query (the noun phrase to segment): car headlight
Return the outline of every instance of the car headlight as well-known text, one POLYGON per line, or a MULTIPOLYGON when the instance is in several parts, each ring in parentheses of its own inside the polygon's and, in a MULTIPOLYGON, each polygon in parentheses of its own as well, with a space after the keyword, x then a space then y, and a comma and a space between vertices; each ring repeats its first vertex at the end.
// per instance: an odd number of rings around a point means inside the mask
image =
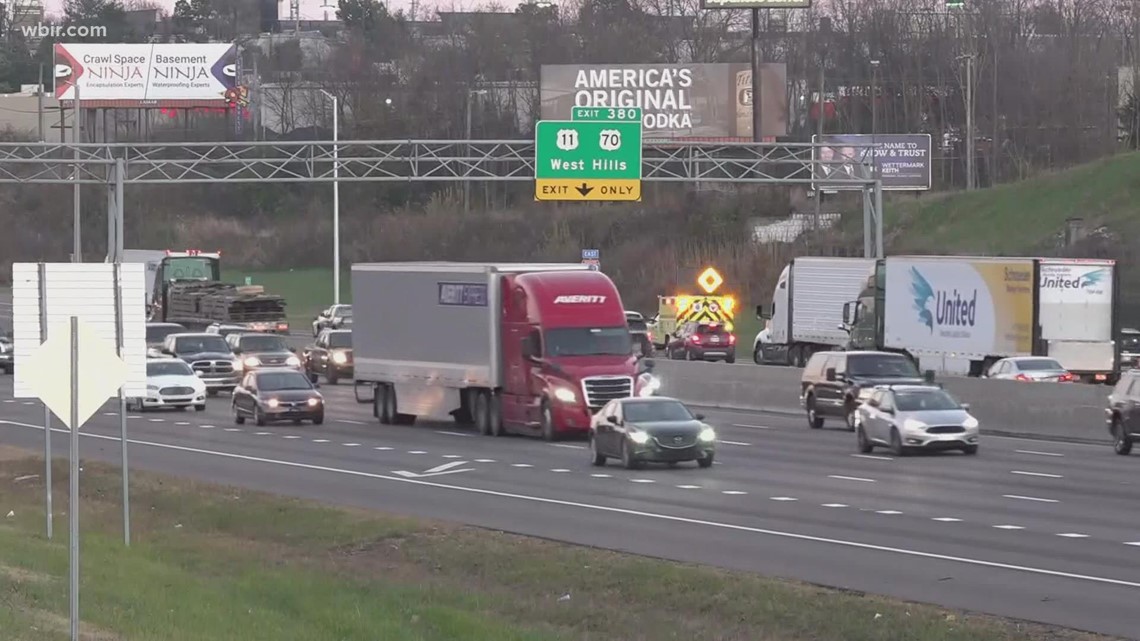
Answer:
POLYGON ((712 428, 706 427, 700 432, 698 437, 701 442, 710 443, 716 441, 716 433, 712 428))
POLYGON ((659 378, 651 374, 646 373, 641 375, 640 379, 640 383, 639 395, 643 397, 649 397, 656 393, 661 388, 661 382, 659 378))
POLYGON ((921 430, 926 428, 927 424, 921 421, 909 418, 904 420, 903 424, 903 428, 907 430, 921 430))
POLYGON ((555 389, 553 393, 556 399, 565 403, 574 403, 577 399, 575 392, 568 388, 560 387, 555 389))
POLYGON ((320 399, 316 398, 311 398, 307 400, 310 407, 314 407, 318 405, 320 403, 320 399))
POLYGON ((343 352, 334 352, 332 356, 333 362, 337 364, 345 364, 347 361, 347 355, 343 352))
POLYGON ((260 365, 260 360, 256 357, 251 356, 244 359, 243 363, 245 367, 249 367, 251 368, 256 367, 260 365))
POLYGON ((644 444, 648 442, 649 438, 648 432, 640 431, 631 431, 629 435, 630 440, 637 444, 644 444))
POLYGON ((279 403, 278 399, 274 398, 270 398, 266 403, 269 408, 274 408, 278 407, 279 403))
POLYGON ((237 358, 235 358, 232 363, 235 370, 241 370, 243 367, 243 363, 241 359, 237 358))
POLYGON ((963 422, 962 426, 966 429, 970 430, 973 429, 977 429, 979 426, 979 422, 974 416, 969 416, 963 422))
POLYGON ((291 356, 286 359, 286 365, 292 367, 300 367, 301 363, 300 359, 295 356, 291 356))

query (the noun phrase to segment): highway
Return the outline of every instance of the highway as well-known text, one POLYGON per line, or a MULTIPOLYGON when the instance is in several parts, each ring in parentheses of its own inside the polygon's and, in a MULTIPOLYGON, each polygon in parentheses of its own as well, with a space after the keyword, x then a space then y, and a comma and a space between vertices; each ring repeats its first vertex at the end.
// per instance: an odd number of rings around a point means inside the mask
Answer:
MULTIPOLYGON (((1103 447, 994 437, 985 439, 978 457, 947 454, 896 459, 886 454, 857 455, 850 432, 808 429, 801 418, 751 412, 706 410, 722 441, 717 464, 707 471, 688 465, 627 471, 614 465, 592 468, 583 442, 547 443, 529 438, 485 438, 448 422, 380 427, 367 406, 354 403, 351 386, 323 386, 329 411, 325 425, 235 426, 225 397, 212 399, 206 412, 130 414, 131 463, 137 468, 399 514, 429 517, 643 554, 793 578, 850 589, 1130 637, 1138 633, 1133 609, 1140 594, 1140 517, 1136 511, 1136 463, 1103 447)), ((41 450, 43 408, 36 402, 11 399, 11 377, 0 378, 0 443, 41 450)), ((118 460, 118 417, 109 403, 84 429, 82 456, 114 463, 118 460)), ((53 441, 56 455, 67 455, 67 437, 61 430, 53 441)))

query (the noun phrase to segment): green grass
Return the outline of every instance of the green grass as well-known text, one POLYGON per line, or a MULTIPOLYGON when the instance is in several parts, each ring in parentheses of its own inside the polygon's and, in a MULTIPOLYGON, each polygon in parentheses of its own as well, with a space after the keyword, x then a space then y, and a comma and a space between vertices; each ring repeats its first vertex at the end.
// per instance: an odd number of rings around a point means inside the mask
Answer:
POLYGON ((952 253, 1023 255, 1034 251, 1063 229, 1066 218, 1082 217, 1089 230, 1103 224, 1121 233, 1135 229, 1140 216, 1140 153, 1127 153, 1061 171, 1048 173, 1023 181, 968 193, 936 194, 921 198, 895 197, 887 205, 886 232, 895 242, 888 241, 888 247, 898 247, 905 251, 952 253))
MULTIPOLYGON (((550 641, 585 639, 594 641, 685 640, 811 641, 827 639, 890 641, 1032 641, 1040 639, 1090 641, 1101 637, 782 581, 560 544, 482 530, 327 507, 235 489, 140 473, 132 475, 134 544, 128 550, 120 542, 117 472, 85 461, 82 490, 81 609, 87 641, 325 641, 368 639, 380 641, 550 641)), ((42 538, 42 489, 35 479, 15 482, 14 478, 42 472, 39 461, 0 450, 0 507, 16 514, 0 523, 0 624, 5 641, 63 639, 66 628, 67 531, 60 517, 55 542, 42 538)), ((58 465, 57 505, 65 509, 66 470, 58 465)))

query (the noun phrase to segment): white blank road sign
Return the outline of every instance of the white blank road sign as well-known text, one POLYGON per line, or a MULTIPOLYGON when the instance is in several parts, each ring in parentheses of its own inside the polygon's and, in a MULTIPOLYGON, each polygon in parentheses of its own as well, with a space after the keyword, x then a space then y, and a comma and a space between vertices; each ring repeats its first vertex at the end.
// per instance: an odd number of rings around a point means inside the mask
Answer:
MULTIPOLYGON (((93 334, 114 344, 116 336, 113 263, 45 263, 46 299, 49 329, 68 325, 72 316, 78 316, 93 334)), ((13 396, 17 398, 38 398, 32 382, 21 376, 22 365, 41 344, 38 263, 14 263, 12 294, 13 313, 14 371, 13 396)), ((120 285, 124 344, 122 358, 127 368, 124 393, 129 397, 146 396, 145 279, 145 266, 139 263, 131 264, 125 263, 121 265, 120 285)), ((59 385, 68 385, 66 363, 60 363, 59 385)))

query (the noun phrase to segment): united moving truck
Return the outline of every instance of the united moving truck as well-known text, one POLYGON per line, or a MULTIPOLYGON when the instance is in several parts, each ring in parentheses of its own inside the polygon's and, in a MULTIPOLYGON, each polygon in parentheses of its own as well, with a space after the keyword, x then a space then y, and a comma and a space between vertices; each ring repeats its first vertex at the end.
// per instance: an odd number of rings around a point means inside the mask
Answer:
POLYGON ((845 304, 842 315, 850 333, 849 349, 881 349, 909 353, 925 367, 947 372, 949 363, 964 363, 967 375, 980 376, 998 359, 1013 356, 1050 356, 1086 382, 1114 382, 1119 369, 1118 322, 1117 304, 1119 287, 1114 261, 1100 260, 939 256, 895 256, 877 261, 875 275, 856 299, 845 304))

